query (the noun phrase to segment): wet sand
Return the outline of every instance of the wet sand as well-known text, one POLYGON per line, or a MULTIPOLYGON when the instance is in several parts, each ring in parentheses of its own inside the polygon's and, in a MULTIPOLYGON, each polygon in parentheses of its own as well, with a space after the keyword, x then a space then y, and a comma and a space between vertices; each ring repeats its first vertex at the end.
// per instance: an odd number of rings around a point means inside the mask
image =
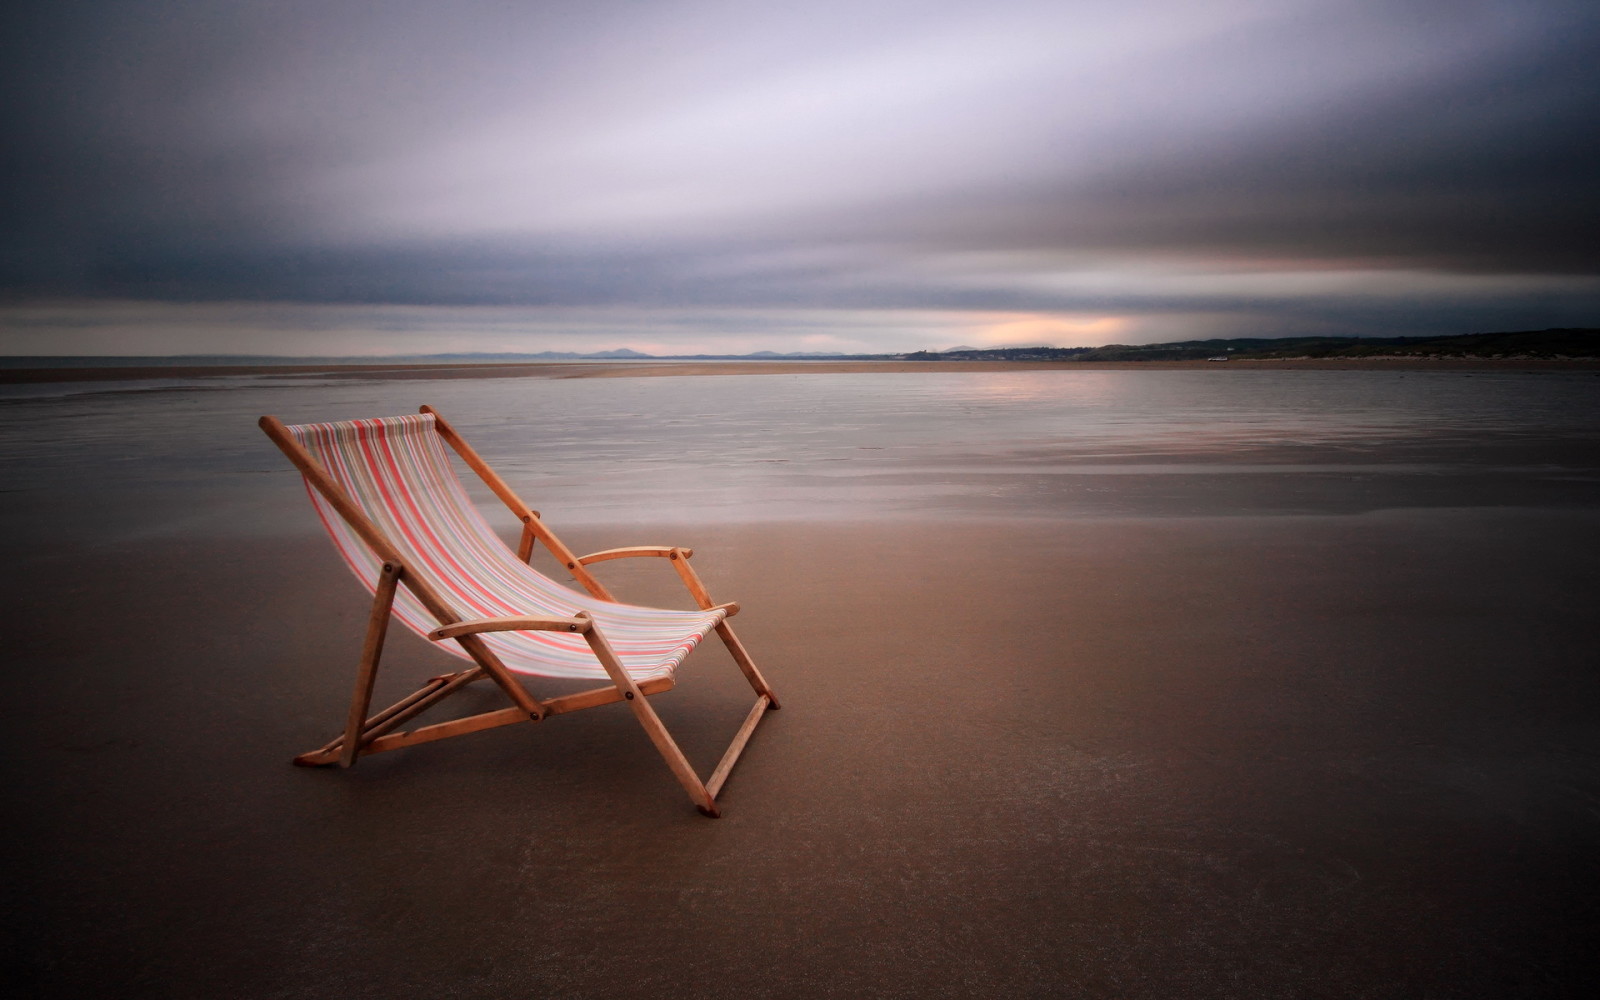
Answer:
MULTIPOLYGON (((1335 517, 777 524, 572 533, 577 549, 656 542, 691 545, 714 597, 744 603, 737 627, 786 703, 759 731, 725 791, 723 820, 695 813, 625 709, 617 706, 369 758, 351 771, 293 769, 288 758, 327 739, 343 717, 366 606, 322 537, 199 534, 119 540, 70 550, 41 540, 5 538, 13 715, 1 732, 12 817, 5 863, 6 977, 21 996, 284 997, 1543 997, 1591 995, 1600 879, 1600 681, 1592 621, 1600 516, 1588 511, 1433 511, 1335 517)), ((657 708, 703 770, 738 724, 749 695, 720 647, 693 655, 657 708)), ((390 642, 387 693, 454 664, 403 634, 390 642)), ((630 598, 678 601, 670 575, 656 565, 603 567, 630 598)))
POLYGON ((327 364, 164 366, 0 368, 0 384, 202 378, 247 376, 382 379, 541 378, 619 378, 722 375, 974 372, 1150 370, 1397 371, 1545 371, 1600 370, 1600 359, 1375 358, 1361 359, 1238 360, 1220 364, 1197 361, 1102 362, 941 361, 937 362, 879 361, 761 361, 696 362, 692 361, 428 364, 327 364))

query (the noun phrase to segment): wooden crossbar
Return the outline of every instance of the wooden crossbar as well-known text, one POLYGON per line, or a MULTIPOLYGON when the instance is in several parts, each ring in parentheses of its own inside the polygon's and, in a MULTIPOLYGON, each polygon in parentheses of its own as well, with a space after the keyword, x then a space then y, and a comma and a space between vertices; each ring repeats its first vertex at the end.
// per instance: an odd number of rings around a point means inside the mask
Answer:
MULTIPOLYGON (((365 720, 353 744, 356 748, 355 755, 359 755, 361 747, 427 710, 468 684, 485 676, 481 668, 475 667, 459 672, 432 678, 421 688, 375 715, 365 720)), ((319 749, 296 757, 294 763, 303 766, 319 766, 341 760, 347 742, 347 734, 342 734, 319 749)), ((524 717, 533 718, 524 711, 524 717)))
MULTIPOLYGON (((400 733, 392 733, 373 740, 360 750, 363 756, 512 724, 535 721, 514 707, 484 713, 439 723, 400 733)), ((623 694, 613 687, 603 687, 545 701, 548 715, 564 714, 624 700, 623 694)), ((640 684, 640 690, 647 696, 670 690, 675 684, 670 678, 659 678, 640 684)))

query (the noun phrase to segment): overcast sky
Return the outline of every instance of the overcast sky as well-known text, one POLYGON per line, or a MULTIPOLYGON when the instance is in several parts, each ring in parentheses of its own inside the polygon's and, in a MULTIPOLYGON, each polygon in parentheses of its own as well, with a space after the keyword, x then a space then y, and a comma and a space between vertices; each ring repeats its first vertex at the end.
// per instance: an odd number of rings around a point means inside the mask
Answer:
POLYGON ((1590 0, 1057 0, 554 2, 375 0, 13 0, 0 15, 0 353, 365 353, 630 347, 655 352, 786 350, 893 351, 967 344, 1083 344, 1286 334, 1431 334, 1600 324, 1600 4, 1590 0))

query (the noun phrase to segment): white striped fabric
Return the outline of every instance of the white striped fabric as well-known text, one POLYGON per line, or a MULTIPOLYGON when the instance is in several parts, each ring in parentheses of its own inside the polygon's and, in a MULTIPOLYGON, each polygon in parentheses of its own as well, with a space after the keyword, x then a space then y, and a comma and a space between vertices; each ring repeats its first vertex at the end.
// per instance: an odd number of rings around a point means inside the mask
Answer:
MULTIPOLYGON (((612 603, 562 586, 522 562, 488 526, 458 480, 430 413, 395 417, 289 426, 289 431, 400 552, 405 564, 424 578, 462 619, 510 616, 567 616, 586 610, 636 681, 671 675, 694 646, 722 620, 725 612, 675 611, 612 603)), ((481 637, 509 669, 538 676, 602 679, 607 675, 581 635, 557 632, 482 633, 481 637)), ((347 564, 369 589, 375 589, 382 562, 308 481, 307 489, 322 521, 347 564)), ((434 618, 403 585, 395 600, 395 616, 423 636, 438 625, 434 618)), ((454 655, 468 657, 455 641, 446 640, 436 645, 454 655)))

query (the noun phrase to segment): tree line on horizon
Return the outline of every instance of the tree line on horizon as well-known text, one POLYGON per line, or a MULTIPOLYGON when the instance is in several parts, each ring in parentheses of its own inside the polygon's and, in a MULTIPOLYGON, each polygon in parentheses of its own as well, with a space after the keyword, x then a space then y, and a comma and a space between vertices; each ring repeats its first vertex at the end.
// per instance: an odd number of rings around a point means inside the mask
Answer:
POLYGON ((1600 328, 1554 328, 1545 330, 1420 337, 1306 337, 1210 339, 1139 345, 1116 344, 1094 347, 959 348, 944 352, 918 351, 893 357, 911 361, 978 360, 1120 362, 1139 361, 1181 361, 1225 358, 1232 360, 1323 359, 1378 357, 1552 359, 1600 357, 1600 328))

